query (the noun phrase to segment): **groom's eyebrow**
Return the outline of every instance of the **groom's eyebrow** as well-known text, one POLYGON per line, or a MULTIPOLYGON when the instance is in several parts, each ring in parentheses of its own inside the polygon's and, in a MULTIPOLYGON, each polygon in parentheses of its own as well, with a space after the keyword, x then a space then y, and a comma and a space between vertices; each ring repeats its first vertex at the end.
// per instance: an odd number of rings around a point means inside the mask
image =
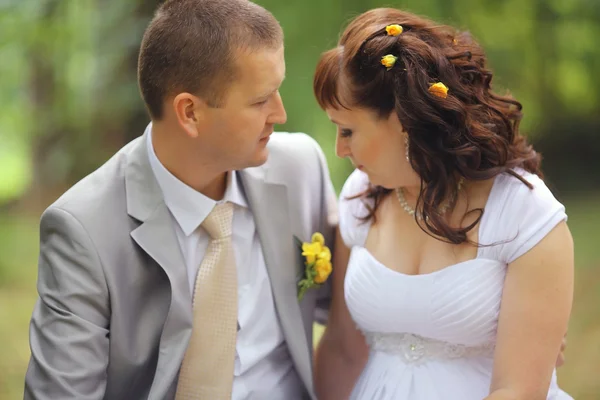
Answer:
POLYGON ((278 90, 279 90, 282 84, 285 79, 285 75, 282 81, 277 88, 274 89, 268 92, 269 93, 264 93, 263 95, 255 97, 255 99, 261 99, 266 98, 273 94, 274 93, 278 90))

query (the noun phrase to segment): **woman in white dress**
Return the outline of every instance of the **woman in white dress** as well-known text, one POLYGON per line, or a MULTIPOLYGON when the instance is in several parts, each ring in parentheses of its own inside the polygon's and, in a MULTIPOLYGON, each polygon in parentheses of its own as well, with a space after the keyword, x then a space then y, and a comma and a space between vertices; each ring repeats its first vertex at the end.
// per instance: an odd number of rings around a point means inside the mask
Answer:
POLYGON ((494 94, 490 87, 491 76, 483 51, 468 34, 395 9, 375 9, 356 17, 345 30, 337 47, 322 55, 313 84, 318 102, 338 128, 336 151, 339 157, 348 157, 357 168, 346 181, 340 196, 340 233, 335 244, 332 305, 328 325, 317 351, 315 374, 316 388, 319 399, 404 400, 499 400, 572 399, 556 385, 555 365, 567 327, 572 301, 574 266, 573 245, 564 210, 543 182, 539 156, 519 132, 522 105, 510 97, 494 94))

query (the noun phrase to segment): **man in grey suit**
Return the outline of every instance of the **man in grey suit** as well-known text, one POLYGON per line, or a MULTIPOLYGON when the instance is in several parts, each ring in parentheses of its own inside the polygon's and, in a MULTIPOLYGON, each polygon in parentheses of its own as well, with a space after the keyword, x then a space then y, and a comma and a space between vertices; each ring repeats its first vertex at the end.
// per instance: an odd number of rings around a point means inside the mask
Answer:
MULTIPOLYGON (((213 240, 201 224, 216 206, 230 202, 233 208, 231 243, 237 274, 237 330, 231 370, 221 371, 227 377, 232 376, 229 399, 312 399, 312 328, 318 303, 328 295, 322 290, 309 290, 300 302, 297 298, 297 282, 305 267, 293 237, 306 241, 319 230, 331 244, 336 212, 335 198, 323 153, 315 141, 303 134, 273 133, 274 125, 285 123, 286 115, 278 90, 284 78, 283 33, 271 13, 246 0, 166 0, 145 32, 139 56, 139 85, 152 121, 142 136, 129 143, 102 166, 71 188, 44 212, 41 219, 38 295, 30 326, 31 358, 25 381, 25 399, 149 399, 158 400, 175 398, 182 364, 191 338, 202 332, 204 321, 194 320, 196 277, 213 240)), ((200 394, 188 398, 209 398, 200 394)))

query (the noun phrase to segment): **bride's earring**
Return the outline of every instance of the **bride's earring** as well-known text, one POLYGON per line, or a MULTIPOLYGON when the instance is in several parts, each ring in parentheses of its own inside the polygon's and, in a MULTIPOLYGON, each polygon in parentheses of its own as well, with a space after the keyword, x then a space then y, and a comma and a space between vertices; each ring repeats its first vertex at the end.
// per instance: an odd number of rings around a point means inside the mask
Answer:
POLYGON ((406 134, 405 137, 405 156, 407 161, 410 162, 409 155, 409 147, 408 134, 406 134))

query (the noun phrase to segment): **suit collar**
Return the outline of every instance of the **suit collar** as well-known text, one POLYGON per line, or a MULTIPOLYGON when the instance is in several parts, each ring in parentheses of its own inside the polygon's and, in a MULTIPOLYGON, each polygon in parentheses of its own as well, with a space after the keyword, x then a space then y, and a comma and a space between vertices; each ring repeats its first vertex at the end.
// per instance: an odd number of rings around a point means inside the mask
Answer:
POLYGON ((127 211, 129 215, 141 222, 146 221, 159 205, 164 204, 161 188, 153 175, 147 151, 148 132, 131 144, 133 147, 128 155, 125 173, 127 204, 127 211))

